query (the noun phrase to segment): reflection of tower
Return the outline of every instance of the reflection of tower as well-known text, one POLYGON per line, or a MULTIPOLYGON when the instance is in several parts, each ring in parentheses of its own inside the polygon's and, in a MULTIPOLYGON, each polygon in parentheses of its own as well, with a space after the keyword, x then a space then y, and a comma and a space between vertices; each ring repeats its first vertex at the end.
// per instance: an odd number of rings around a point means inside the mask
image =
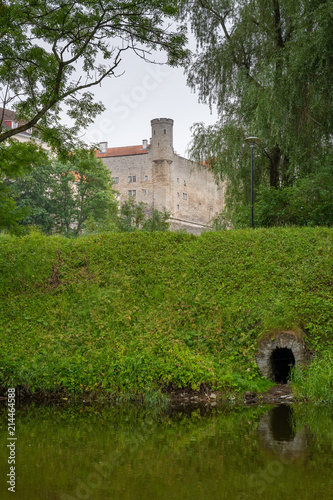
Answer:
POLYGON ((153 206, 160 210, 164 207, 168 207, 168 200, 171 199, 171 168, 174 156, 173 147, 173 120, 166 118, 159 118, 151 120, 152 132, 151 145, 152 153, 153 187, 154 191, 153 198, 153 206))

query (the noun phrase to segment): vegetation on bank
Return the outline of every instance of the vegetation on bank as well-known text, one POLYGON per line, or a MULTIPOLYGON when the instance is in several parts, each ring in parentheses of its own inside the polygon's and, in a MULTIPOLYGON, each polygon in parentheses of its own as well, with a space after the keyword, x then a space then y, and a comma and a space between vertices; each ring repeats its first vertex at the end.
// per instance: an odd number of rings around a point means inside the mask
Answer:
POLYGON ((302 370, 297 367, 293 370, 291 380, 295 396, 302 400, 309 400, 321 403, 333 404, 333 354, 332 349, 327 349, 320 353, 319 352, 314 361, 310 364, 306 370, 302 370))
POLYGON ((271 384, 260 376, 254 359, 260 337, 284 329, 302 329, 309 350, 319 352, 331 349, 333 341, 332 252, 333 230, 326 228, 272 228, 265 229, 210 232, 197 237, 188 234, 159 232, 103 233, 71 239, 60 236, 49 237, 35 233, 22 237, 0 235, 0 342, 0 380, 3 388, 16 386, 30 392, 63 393, 64 398, 71 394, 102 394, 112 398, 121 395, 147 395, 179 388, 203 389, 208 388, 221 391, 263 390, 271 384))

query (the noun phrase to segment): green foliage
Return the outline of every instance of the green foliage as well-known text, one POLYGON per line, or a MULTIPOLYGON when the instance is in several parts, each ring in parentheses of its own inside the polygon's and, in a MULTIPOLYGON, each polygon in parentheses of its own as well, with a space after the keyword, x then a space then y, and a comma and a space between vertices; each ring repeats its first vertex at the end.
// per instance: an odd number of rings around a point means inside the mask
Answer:
POLYGON ((240 229, 250 227, 251 223, 251 210, 249 205, 247 206, 239 202, 240 203, 227 204, 223 211, 217 216, 212 219, 212 228, 214 231, 218 231, 230 229, 240 229))
POLYGON ((134 198, 125 201, 119 209, 115 196, 116 192, 112 189, 113 183, 110 172, 101 160, 97 159, 93 152, 83 149, 78 149, 66 156, 51 160, 42 155, 38 162, 30 172, 15 179, 5 178, 0 190, 0 228, 5 229, 15 234, 24 234, 31 226, 36 227, 46 234, 59 233, 68 236, 75 237, 83 233, 92 234, 97 234, 101 232, 131 232, 139 230, 150 232, 168 230, 171 213, 166 210, 149 209, 147 205, 141 202, 137 204, 134 198))
POLYGON ((157 49, 165 51, 167 62, 175 66, 186 57, 185 42, 185 29, 180 26, 173 29, 165 24, 166 20, 174 21, 177 10, 177 2, 170 0, 155 2, 144 0, 139 2, 107 0, 80 0, 70 3, 36 0, 32 1, 14 0, 1 5, 0 52, 0 85, 3 89, 2 108, 7 108, 9 104, 16 110, 19 119, 26 122, 13 130, 2 130, 2 116, 0 116, 0 143, 20 132, 33 127, 36 134, 44 141, 59 150, 77 148, 79 130, 92 122, 97 114, 104 110, 103 104, 96 102, 90 89, 110 77, 115 77, 122 73, 121 65, 122 54, 130 49, 143 58, 149 59, 152 52, 157 49), (67 110, 74 126, 66 128, 60 121, 62 106, 67 110))
POLYGON ((149 209, 146 203, 140 202, 138 204, 132 196, 130 199, 125 201, 121 206, 119 215, 117 222, 118 227, 121 232, 132 232, 141 229, 141 230, 150 232, 157 231, 167 231, 169 227, 169 223, 167 221, 172 214, 164 208, 160 211, 156 209, 149 209))
POLYGON ((14 178, 27 173, 28 172, 42 161, 47 160, 47 152, 44 150, 33 141, 25 142, 19 142, 13 139, 12 139, 4 143, 0 143, 0 177, 10 177, 14 178))
POLYGON ((5 181, 5 177, 15 178, 28 173, 33 168, 42 161, 46 161, 47 157, 47 153, 33 142, 21 143, 15 140, 9 140, 6 144, 2 143, 0 146, 0 230, 4 230, 16 234, 24 234, 26 231, 21 223, 30 213, 30 208, 21 206, 16 203, 12 192, 5 181))
POLYGON ((320 403, 333 404, 333 354, 331 348, 319 352, 315 359, 311 362, 309 366, 304 369, 295 367, 291 375, 291 381, 294 392, 297 397, 303 400, 308 400, 320 403))
POLYGON ((93 152, 85 150, 76 150, 69 155, 66 160, 41 161, 30 173, 14 180, 7 179, 6 183, 10 187, 10 191, 20 210, 29 210, 28 215, 22 220, 22 224, 28 226, 35 225, 47 234, 54 232, 65 234, 69 236, 76 236, 82 232, 86 225, 88 218, 96 223, 104 223, 107 218, 115 217, 117 212, 117 205, 112 188, 112 180, 109 171, 100 160, 96 158, 93 152))
POLYGON ((200 236, 168 232, 133 231, 129 233, 102 233, 71 239, 58 235, 49 237, 35 233, 20 238, 0 233, 0 376, 4 386, 20 386, 29 391, 38 391, 84 394, 93 392, 112 397, 126 393, 128 397, 151 391, 183 388, 204 389, 208 387, 227 392, 265 389, 270 383, 260 377, 255 361, 255 355, 259 339, 265 334, 283 329, 303 329, 309 350, 316 350, 325 343, 333 341, 332 251, 333 241, 332 229, 304 227, 225 231, 206 233, 200 236))
MULTIPOLYGON (((333 226, 333 166, 329 157, 324 164, 319 164, 317 170, 313 173, 298 179, 293 186, 282 186, 277 189, 263 185, 259 187, 254 208, 254 227, 286 226, 333 226)), ((250 227, 251 216, 250 202, 244 204, 235 197, 231 195, 229 190, 229 201, 222 213, 212 220, 212 229, 218 231, 232 228, 236 229, 250 227)))
POLYGON ((28 208, 24 209, 25 208, 20 209, 12 197, 8 189, 0 182, 0 230, 7 231, 13 234, 23 234, 26 232, 20 223, 21 223, 24 218, 28 216, 29 212, 28 208))
POLYGON ((131 197, 127 200, 121 205, 118 224, 121 232, 131 232, 136 230, 140 228, 144 222, 146 217, 145 214, 145 205, 143 202, 137 203, 133 197, 131 197))
POLYGON ((182 18, 189 20, 197 42, 198 49, 187 66, 188 84, 197 91, 201 101, 217 106, 220 118, 216 125, 206 127, 202 124, 195 124, 191 152, 193 159, 207 162, 217 176, 228 182, 227 199, 228 209, 234 211, 237 218, 239 204, 249 206, 250 192, 250 148, 243 142, 246 136, 257 135, 262 142, 255 149, 254 176, 255 196, 260 185, 267 187, 291 187, 299 179, 312 174, 316 178, 318 168, 322 167, 326 156, 332 153, 333 94, 331 80, 333 65, 333 43, 331 26, 333 18, 332 2, 321 1, 317 2, 293 0, 242 2, 226 0, 215 1, 187 0, 183 5, 182 18))
POLYGON ((263 226, 296 225, 303 226, 307 225, 316 226, 324 225, 329 226, 333 226, 333 165, 324 169, 319 168, 317 172, 300 179, 296 182, 294 187, 283 187, 279 189, 275 189, 262 187, 259 192, 257 203, 255 204, 256 226, 263 226))
POLYGON ((169 223, 166 221, 170 218, 171 214, 164 206, 162 211, 153 208, 151 212, 151 217, 147 218, 142 227, 143 230, 151 232, 156 231, 167 231, 169 228, 169 223))
POLYGON ((97 221, 91 214, 87 219, 85 225, 85 229, 83 234, 87 235, 88 234, 97 234, 103 232, 119 232, 118 221, 118 207, 114 207, 114 210, 107 210, 105 214, 103 219, 97 221))

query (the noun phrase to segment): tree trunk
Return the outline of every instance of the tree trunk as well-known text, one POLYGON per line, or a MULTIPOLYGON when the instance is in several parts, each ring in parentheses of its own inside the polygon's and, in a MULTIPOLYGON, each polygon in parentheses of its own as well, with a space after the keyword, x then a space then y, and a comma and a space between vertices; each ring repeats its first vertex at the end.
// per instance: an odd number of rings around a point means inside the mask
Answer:
POLYGON ((269 156, 270 160, 270 167, 269 165, 270 173, 270 186, 276 188, 280 187, 279 186, 279 165, 281 158, 281 152, 279 146, 276 144, 272 150, 269 156))
POLYGON ((288 157, 284 155, 282 159, 281 166, 281 180, 282 184, 284 187, 288 187, 292 185, 292 179, 291 175, 289 171, 289 159, 288 157))

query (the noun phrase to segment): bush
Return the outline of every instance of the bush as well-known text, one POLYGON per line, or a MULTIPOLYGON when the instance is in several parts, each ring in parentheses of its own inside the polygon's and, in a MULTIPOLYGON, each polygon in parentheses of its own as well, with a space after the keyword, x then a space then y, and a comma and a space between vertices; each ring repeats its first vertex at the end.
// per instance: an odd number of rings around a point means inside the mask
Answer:
POLYGON ((330 350, 324 350, 315 358, 307 368, 303 370, 296 367, 293 370, 291 378, 292 385, 295 395, 302 399, 310 400, 320 403, 333 404, 333 352, 330 350))
POLYGON ((263 187, 260 188, 255 208, 255 225, 264 227, 292 225, 303 226, 333 226, 333 167, 327 167, 317 172, 297 181, 294 187, 283 187, 279 189, 263 187))

